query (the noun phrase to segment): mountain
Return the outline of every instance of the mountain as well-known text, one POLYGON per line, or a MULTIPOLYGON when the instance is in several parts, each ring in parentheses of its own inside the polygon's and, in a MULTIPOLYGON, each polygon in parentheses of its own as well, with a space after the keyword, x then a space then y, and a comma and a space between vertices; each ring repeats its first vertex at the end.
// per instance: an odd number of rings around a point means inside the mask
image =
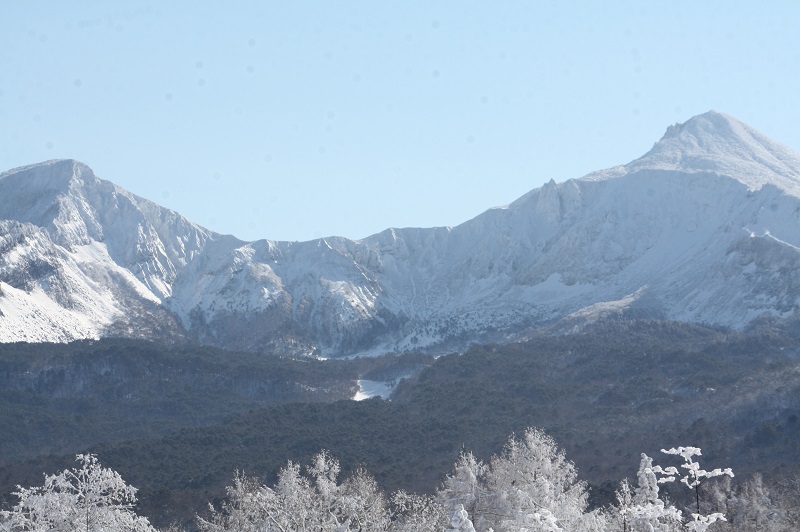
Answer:
POLYGON ((647 154, 633 162, 560 183, 551 181, 504 207, 491 209, 456 228, 390 229, 359 241, 336 237, 305 242, 243 241, 209 231, 172 212, 96 177, 87 165, 71 160, 49 161, 0 174, 0 341, 56 341, 113 336, 192 341, 242 350, 274 350, 335 356, 416 349, 439 350, 459 348, 474 340, 502 341, 523 338, 533 329, 547 327, 556 332, 578 329, 603 317, 624 316, 671 319, 739 329, 762 317, 795 318, 800 297, 800 155, 729 116, 712 111, 671 127, 647 154))

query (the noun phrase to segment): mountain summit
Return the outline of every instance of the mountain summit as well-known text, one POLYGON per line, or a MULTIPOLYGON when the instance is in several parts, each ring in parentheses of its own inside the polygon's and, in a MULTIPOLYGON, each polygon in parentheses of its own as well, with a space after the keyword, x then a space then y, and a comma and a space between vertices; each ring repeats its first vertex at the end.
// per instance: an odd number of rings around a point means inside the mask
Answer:
POLYGON ((730 116, 716 111, 711 111, 694 117, 684 123, 669 126, 663 137, 642 157, 624 166, 589 175, 596 178, 611 177, 643 170, 670 170, 688 173, 711 173, 731 177, 738 180, 754 191, 767 184, 772 184, 800 198, 800 155, 794 151, 730 116))
POLYGON ((299 243, 263 240, 248 242, 210 232, 177 214, 96 177, 88 166, 75 161, 49 161, 0 174, 0 341, 63 341, 86 337, 125 336, 194 341, 236 349, 288 351, 334 356, 416 349, 436 350, 457 349, 472 341, 508 341, 539 327, 572 328, 609 316, 647 316, 740 328, 760 317, 795 319, 800 301, 800 155, 729 116, 712 111, 671 127, 647 154, 633 162, 561 183, 552 181, 503 208, 492 209, 454 228, 390 229, 359 241, 335 237, 299 243))

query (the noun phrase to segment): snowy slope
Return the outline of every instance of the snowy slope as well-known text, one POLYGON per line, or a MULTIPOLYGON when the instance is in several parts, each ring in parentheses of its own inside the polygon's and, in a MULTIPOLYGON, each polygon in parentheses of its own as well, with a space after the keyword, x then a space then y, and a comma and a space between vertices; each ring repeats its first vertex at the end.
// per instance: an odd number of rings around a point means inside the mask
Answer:
POLYGON ((674 126, 639 160, 562 183, 550 182, 505 207, 490 210, 455 228, 390 229, 360 241, 332 237, 308 242, 244 241, 210 232, 171 212, 95 177, 88 167, 75 161, 52 161, 0 174, 0 340, 56 341, 115 334, 160 338, 182 334, 204 343, 249 350, 278 349, 332 356, 420 348, 445 350, 479 339, 499 341, 519 337, 531 328, 554 323, 569 329, 606 316, 640 315, 740 327, 761 316, 794 317, 800 297, 800 155, 728 116, 711 111, 674 126))
POLYGON ((86 165, 75 161, 50 161, 0 174, 0 233, 0 340, 55 341, 97 337, 107 334, 148 337, 161 331, 166 334, 178 334, 181 329, 172 315, 163 305, 178 272, 202 247, 211 234, 173 213, 96 177, 86 165))

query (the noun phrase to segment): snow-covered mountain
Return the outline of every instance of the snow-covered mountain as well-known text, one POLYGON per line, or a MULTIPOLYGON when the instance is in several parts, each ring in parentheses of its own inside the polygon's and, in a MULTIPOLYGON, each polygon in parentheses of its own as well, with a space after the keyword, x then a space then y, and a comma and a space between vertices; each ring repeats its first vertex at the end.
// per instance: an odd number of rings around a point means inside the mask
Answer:
POLYGON ((671 127, 646 155, 630 163, 561 183, 550 182, 505 207, 492 209, 454 228, 390 229, 357 242, 337 237, 305 242, 245 241, 211 232, 164 208, 97 178, 85 164, 70 160, 49 161, 0 174, 0 341, 55 341, 115 335, 162 339, 187 337, 205 343, 238 349, 313 352, 327 356, 422 348, 446 350, 476 339, 497 340, 516 338, 545 323, 568 329, 608 315, 640 315, 742 328, 758 316, 795 317, 800 298, 800 155, 731 117, 712 111, 671 127))

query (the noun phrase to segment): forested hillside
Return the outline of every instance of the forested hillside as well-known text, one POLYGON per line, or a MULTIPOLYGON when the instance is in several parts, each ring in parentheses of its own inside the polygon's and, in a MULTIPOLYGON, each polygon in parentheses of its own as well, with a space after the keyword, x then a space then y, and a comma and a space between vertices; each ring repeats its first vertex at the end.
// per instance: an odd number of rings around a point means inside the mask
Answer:
MULTIPOLYGON (((588 492, 591 508, 611 504, 620 479, 631 477, 642 452, 655 456, 661 448, 694 444, 745 478, 759 471, 769 484, 794 474, 800 459, 800 364, 797 328, 765 322, 742 334, 667 321, 606 322, 572 335, 531 338, 528 342, 502 346, 475 346, 465 353, 441 357, 415 377, 400 381, 392 400, 308 402, 308 398, 273 404, 255 404, 199 427, 182 421, 160 427, 165 436, 144 424, 124 441, 102 443, 96 434, 86 434, 86 446, 73 452, 7 462, 0 472, 5 508, 13 502, 13 485, 38 485, 42 474, 71 467, 76 452, 90 451, 139 489, 140 511, 159 527, 175 522, 190 524, 208 501, 219 503, 236 469, 271 485, 287 460, 307 465, 322 448, 338 459, 344 477, 364 466, 387 494, 399 490, 430 494, 439 487, 463 448, 485 461, 502 448, 510 433, 523 434, 527 427, 538 426, 554 437, 593 488, 588 492)), ((278 368, 302 382, 289 368, 309 368, 308 379, 317 369, 355 378, 392 379, 406 370, 430 364, 430 358, 414 355, 396 358, 343 361, 256 361, 245 355, 232 355, 222 367, 204 365, 202 356, 176 350, 164 358, 207 384, 209 374, 238 375, 245 381, 280 374, 278 368)), ((105 393, 82 399, 87 425, 128 403, 127 393, 109 401, 125 385, 97 379, 110 385, 105 393)), ((214 387, 203 385, 187 395, 194 401, 182 406, 180 393, 163 398, 155 391, 150 400, 170 405, 173 412, 213 411, 214 387)), ((39 397, 39 409, 28 410, 24 419, 28 430, 57 413, 57 401, 46 401, 39 397)), ((64 418, 61 437, 72 438, 76 433, 72 418, 64 418)))
POLYGON ((190 345, 164 347, 145 341, 122 339, 107 339, 98 341, 81 341, 65 344, 0 343, 0 423, 5 428, 0 434, 0 464, 13 463, 24 457, 79 452, 97 444, 162 436, 183 428, 218 423, 231 414, 278 403, 327 402, 352 398, 358 389, 356 380, 362 377, 389 378, 418 369, 433 359, 425 356, 408 356, 395 358, 331 361, 234 352, 190 345))

